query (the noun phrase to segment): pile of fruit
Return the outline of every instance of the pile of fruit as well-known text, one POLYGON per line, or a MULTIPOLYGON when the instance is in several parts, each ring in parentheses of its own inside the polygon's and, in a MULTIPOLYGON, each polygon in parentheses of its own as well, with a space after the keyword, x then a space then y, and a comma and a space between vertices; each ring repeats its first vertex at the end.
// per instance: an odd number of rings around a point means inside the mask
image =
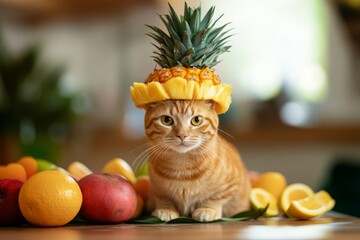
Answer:
POLYGON ((136 177, 134 172, 127 162, 119 158, 113 159, 106 163, 101 172, 93 173, 90 169, 80 162, 73 162, 65 169, 45 160, 41 160, 30 157, 23 157, 16 162, 10 163, 5 166, 0 166, 0 226, 12 226, 21 225, 27 222, 39 226, 48 227, 63 226, 75 218, 99 224, 121 223, 138 216, 143 212, 145 203, 148 198, 149 180, 148 176, 136 177))
POLYGON ((289 217, 302 220, 310 219, 321 215, 331 210, 335 204, 334 200, 326 191, 322 190, 316 193, 307 185, 302 183, 295 183, 287 185, 286 178, 281 173, 275 172, 266 172, 252 178, 252 188, 250 196, 250 200, 253 208, 258 209, 268 206, 265 216, 273 217, 282 214, 289 217))
MULTIPOLYGON (((118 158, 113 159, 106 163, 101 172, 95 173, 82 163, 78 162, 73 162, 65 169, 45 160, 35 159, 31 157, 23 157, 16 162, 10 163, 5 166, 0 166, 0 226, 12 226, 21 225, 28 222, 34 225, 48 227, 63 226, 76 218, 94 223, 107 224, 124 222, 139 216, 146 212, 146 208, 150 203, 148 193, 149 193, 150 183, 146 168, 142 168, 136 175, 130 165, 122 159, 118 158)), ((319 216, 330 210, 334 207, 335 202, 327 192, 323 191, 316 193, 308 186, 301 183, 287 184, 286 178, 278 172, 268 172, 252 175, 252 187, 250 200, 254 209, 262 209, 268 206, 265 215, 269 217, 284 215, 292 218, 304 220, 319 216)))

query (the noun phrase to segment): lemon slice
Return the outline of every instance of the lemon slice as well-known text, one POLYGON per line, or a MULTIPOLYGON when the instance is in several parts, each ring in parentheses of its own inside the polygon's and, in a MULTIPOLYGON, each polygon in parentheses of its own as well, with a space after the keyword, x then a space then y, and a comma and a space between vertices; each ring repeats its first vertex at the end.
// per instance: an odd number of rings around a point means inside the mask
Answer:
POLYGON ((268 217, 277 216, 279 213, 277 206, 277 201, 273 195, 267 191, 263 189, 259 188, 254 188, 251 190, 250 197, 250 201, 252 205, 255 209, 264 208, 268 205, 270 205, 269 206, 265 214, 268 217))
POLYGON ((281 210, 282 211, 286 213, 292 201, 296 200, 300 200, 310 196, 314 194, 313 190, 307 185, 300 183, 295 183, 287 186, 282 193, 280 199, 279 206, 281 210))
POLYGON ((84 177, 93 173, 86 165, 80 162, 76 161, 74 161, 68 166, 67 171, 72 175, 80 179, 84 177))
POLYGON ((310 219, 321 215, 329 211, 333 208, 335 204, 335 200, 325 191, 321 191, 309 197, 299 200, 292 201, 287 211, 287 215, 293 218, 304 220, 310 219))
POLYGON ((112 173, 119 174, 126 178, 130 183, 135 184, 136 180, 136 178, 132 168, 131 167, 126 161, 120 158, 115 158, 106 163, 102 170, 103 173, 112 173))

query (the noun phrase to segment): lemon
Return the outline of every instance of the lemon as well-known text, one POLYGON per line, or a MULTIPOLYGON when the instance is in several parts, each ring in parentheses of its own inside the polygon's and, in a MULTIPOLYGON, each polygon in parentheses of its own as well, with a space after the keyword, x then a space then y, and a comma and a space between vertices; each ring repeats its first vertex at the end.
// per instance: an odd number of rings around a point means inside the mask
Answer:
POLYGON ((285 188, 287 184, 286 178, 281 173, 277 172, 264 172, 266 173, 262 173, 254 183, 254 188, 261 188, 269 192, 270 193, 278 200, 282 192, 285 188))
POLYGON ((81 207, 82 201, 82 195, 80 187, 73 178, 57 170, 45 170, 34 175, 25 182, 19 193, 19 206, 22 213, 26 220, 35 225, 48 227, 61 226, 66 224, 72 220, 78 213, 81 207))
POLYGON ((250 201, 252 205, 255 209, 265 208, 268 204, 269 206, 265 214, 268 217, 277 216, 279 213, 277 206, 277 201, 273 195, 267 191, 261 188, 254 188, 251 190, 250 197, 250 201))
POLYGON ((319 192, 306 198, 299 200, 292 201, 287 211, 288 216, 292 217, 293 218, 304 220, 310 219, 321 215, 329 211, 333 208, 335 204, 335 200, 325 191, 321 191, 319 192))
POLYGON ((296 200, 300 200, 310 196, 314 194, 313 190, 307 185, 306 184, 298 183, 293 183, 295 184, 291 184, 286 187, 281 195, 279 205, 282 212, 286 213, 292 201, 296 200))
POLYGON ((93 173, 86 165, 80 162, 76 161, 74 161, 68 166, 67 171, 73 176, 79 179, 83 178, 84 177, 93 173))
POLYGON ((106 163, 102 170, 103 173, 114 173, 119 174, 126 178, 128 181, 134 185, 136 181, 136 177, 133 170, 129 164, 124 160, 120 158, 115 158, 106 163))

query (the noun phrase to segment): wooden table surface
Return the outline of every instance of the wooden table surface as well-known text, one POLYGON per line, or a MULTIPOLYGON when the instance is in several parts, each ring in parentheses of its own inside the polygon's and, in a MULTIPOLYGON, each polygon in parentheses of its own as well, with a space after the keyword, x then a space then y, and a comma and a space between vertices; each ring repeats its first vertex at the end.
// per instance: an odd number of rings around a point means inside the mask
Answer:
POLYGON ((357 218, 334 213, 330 213, 323 216, 307 221, 299 221, 281 217, 271 218, 262 218, 245 222, 229 223, 189 224, 167 224, 151 225, 127 224, 105 225, 84 225, 82 226, 70 224, 62 227, 52 228, 41 228, 28 226, 20 227, 6 227, 0 228, 0 240, 39 240, 43 239, 60 240, 80 240, 84 239, 95 240, 117 240, 154 239, 158 240, 197 239, 270 239, 335 239, 340 240, 355 239, 360 240, 360 218, 357 218))

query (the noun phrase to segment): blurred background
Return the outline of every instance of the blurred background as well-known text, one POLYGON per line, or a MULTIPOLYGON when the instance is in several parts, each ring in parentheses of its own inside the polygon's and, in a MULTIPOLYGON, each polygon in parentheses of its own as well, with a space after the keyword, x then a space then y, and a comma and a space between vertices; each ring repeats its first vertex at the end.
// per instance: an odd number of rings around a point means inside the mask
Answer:
MULTIPOLYGON (((229 111, 220 117, 222 130, 228 133, 224 136, 237 146, 248 168, 259 172, 270 171, 282 172, 290 183, 303 182, 316 189, 327 188, 344 198, 342 211, 360 215, 359 209, 355 210, 349 198, 360 198, 360 107, 360 0, 207 0, 202 1, 188 0, 189 5, 195 7, 201 4, 204 13, 212 6, 216 6, 215 16, 224 15, 219 24, 229 22, 234 35, 229 41, 232 46, 229 52, 221 56, 221 63, 214 68, 223 81, 233 85, 233 102, 229 111)), ((16 160, 23 155, 30 155, 52 161, 64 168, 73 161, 81 161, 94 171, 99 171, 106 162, 119 156, 138 168, 145 159, 141 146, 146 143, 143 126, 143 110, 134 108, 130 95, 129 88, 134 81, 143 82, 156 65, 150 56, 154 50, 145 24, 163 26, 157 14, 168 13, 167 1, 159 0, 77 0, 0 0, 0 165, 16 160)), ((175 10, 182 14, 184 1, 171 0, 175 10)))

